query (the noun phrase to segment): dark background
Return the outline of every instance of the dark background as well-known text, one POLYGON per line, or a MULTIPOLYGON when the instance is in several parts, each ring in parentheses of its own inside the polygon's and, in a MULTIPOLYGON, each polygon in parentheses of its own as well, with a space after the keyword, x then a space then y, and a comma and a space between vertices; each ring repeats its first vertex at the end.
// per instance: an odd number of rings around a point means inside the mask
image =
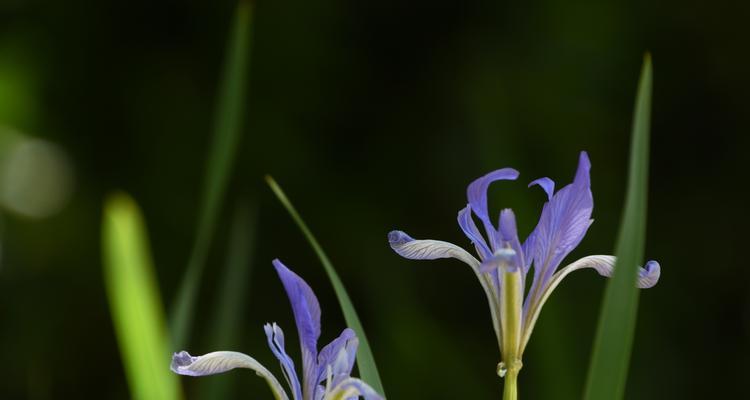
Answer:
MULTIPOLYGON (((746 159, 750 73, 748 6, 747 2, 549 1, 530 2, 430 1, 256 1, 254 35, 244 136, 203 282, 192 353, 212 351, 200 322, 210 320, 233 210, 240 201, 252 202, 257 218, 245 313, 235 350, 248 352, 276 371, 276 361, 265 345, 262 323, 277 320, 295 343, 291 311, 269 261, 278 256, 313 285, 324 309, 323 341, 328 342, 344 325, 333 292, 313 252, 264 184, 262 176, 270 172, 286 190, 337 266, 365 324, 390 399, 499 398, 501 386, 494 369, 499 357, 484 296, 468 268, 456 261, 415 262, 399 258, 387 247, 386 232, 397 227, 419 238, 444 239, 469 247, 454 219, 465 203, 465 185, 493 168, 512 166, 522 171, 519 182, 492 186, 491 208, 514 207, 523 236, 535 225, 545 195, 524 185, 539 176, 551 176, 561 186, 572 179, 580 149, 590 153, 596 222, 568 262, 586 254, 611 254, 622 207, 632 107, 643 52, 649 50, 655 60, 647 256, 662 263, 662 279, 655 288, 642 292, 627 399, 741 398, 750 369, 748 272, 742 255, 747 236, 746 159)), ((127 398, 128 394, 103 286, 99 235, 102 200, 114 188, 132 193, 145 213, 163 299, 170 307, 193 244, 203 174, 220 70, 235 2, 52 2, 0 1, 0 125, 58 144, 68 154, 76 179, 71 198, 60 212, 42 219, 1 212, 0 316, 0 399, 127 398)), ((546 305, 524 358, 520 392, 527 399, 575 399, 581 395, 605 280, 587 270, 567 279, 546 305)), ((271 398, 262 381, 250 373, 238 372, 238 397, 271 398)), ((186 379, 189 399, 197 386, 186 379)))

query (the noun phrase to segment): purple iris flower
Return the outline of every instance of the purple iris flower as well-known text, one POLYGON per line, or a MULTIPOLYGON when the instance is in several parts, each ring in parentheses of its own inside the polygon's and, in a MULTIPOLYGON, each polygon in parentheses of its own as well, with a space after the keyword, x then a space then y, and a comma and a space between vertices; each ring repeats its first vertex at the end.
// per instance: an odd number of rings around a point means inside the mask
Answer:
MULTIPOLYGON (((302 381, 298 377, 294 363, 285 350, 284 333, 276 323, 268 324, 264 326, 269 346, 280 363, 284 377, 291 391, 293 400, 353 400, 361 397, 367 400, 379 400, 384 399, 364 382, 350 376, 354 364, 358 344, 358 340, 353 330, 347 328, 333 341, 318 351, 317 344, 321 331, 320 323, 321 311, 317 298, 307 283, 278 260, 274 260, 273 264, 289 297, 296 323, 300 340, 302 359, 302 381)), ((245 368, 253 370, 267 381, 277 400, 289 400, 290 398, 277 379, 263 366, 253 358, 242 353, 227 351, 220 351, 194 357, 185 351, 173 354, 171 370, 181 375, 198 376, 217 374, 237 368, 245 368)))
MULTIPOLYGON (((515 216, 511 209, 502 209, 495 226, 488 211, 487 191, 490 184, 500 180, 517 180, 519 172, 509 167, 493 171, 471 183, 467 188, 468 205, 458 213, 458 224, 475 248, 479 259, 454 244, 436 240, 417 240, 402 231, 391 231, 388 236, 391 247, 401 256, 411 259, 455 258, 469 265, 479 279, 488 299, 494 327, 502 357, 497 371, 502 377, 509 368, 520 369, 522 356, 541 309, 551 293, 569 273, 582 268, 594 268, 601 276, 610 277, 614 270, 615 257, 607 255, 586 256, 558 270, 560 263, 581 241, 592 222, 593 197, 590 187, 590 162, 586 152, 581 152, 577 169, 573 182, 555 192, 555 182, 546 177, 535 180, 528 187, 539 185, 546 193, 548 201, 544 204, 538 224, 525 241, 521 242, 517 233, 515 216), (532 269, 530 289, 525 295, 526 282, 532 269), (484 230, 483 236, 477 221, 484 230)), ((656 284, 660 275, 660 265, 655 261, 649 261, 639 272, 637 284, 638 288, 649 288, 656 284)))

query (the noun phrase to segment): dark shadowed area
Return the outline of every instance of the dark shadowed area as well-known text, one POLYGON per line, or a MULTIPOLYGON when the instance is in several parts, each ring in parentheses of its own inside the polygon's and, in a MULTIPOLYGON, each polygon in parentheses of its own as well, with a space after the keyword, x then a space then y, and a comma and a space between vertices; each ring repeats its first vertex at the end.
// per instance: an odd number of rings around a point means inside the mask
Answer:
MULTIPOLYGON (((743 153, 749 146, 750 6, 744 2, 551 1, 531 2, 430 1, 256 0, 242 139, 202 276, 190 347, 197 355, 216 350, 210 334, 235 215, 247 215, 253 221, 238 332, 231 332, 232 349, 250 354, 277 373, 277 362, 268 348, 262 324, 274 321, 286 329, 291 356, 299 358, 291 309, 270 261, 278 257, 308 281, 318 295, 323 311, 323 344, 346 327, 332 287, 310 246, 266 185, 262 177, 270 173, 286 191, 334 263, 358 310, 390 399, 498 399, 502 384, 494 372, 499 356, 484 294, 468 267, 455 260, 423 262, 404 260, 390 250, 385 236, 391 229, 471 247, 456 223, 456 213, 466 205, 466 185, 492 169, 510 166, 522 172, 519 181, 492 185, 489 209, 514 208, 522 237, 534 228, 546 196, 528 182, 547 175, 561 186, 572 180, 580 150, 590 153, 595 222, 568 262, 588 254, 612 254, 623 203, 633 102, 643 53, 652 52, 654 79, 647 257, 661 262, 662 278, 656 287, 642 292, 626 399, 739 398, 745 391, 750 362, 750 274, 740 254, 748 238, 743 153)), ((0 355, 0 399, 130 398, 104 286, 100 232, 103 200, 113 189, 128 192, 139 204, 145 217, 162 300, 170 311, 193 246, 224 53, 235 1, 98 2, 0 1, 0 355)), ((544 308, 524 359, 519 389, 523 399, 579 399, 582 394, 605 280, 586 269, 567 278, 544 308)), ((203 380, 229 380, 232 398, 272 398, 269 390, 252 372, 234 371, 229 375, 201 379, 181 378, 187 399, 201 398, 203 380)))

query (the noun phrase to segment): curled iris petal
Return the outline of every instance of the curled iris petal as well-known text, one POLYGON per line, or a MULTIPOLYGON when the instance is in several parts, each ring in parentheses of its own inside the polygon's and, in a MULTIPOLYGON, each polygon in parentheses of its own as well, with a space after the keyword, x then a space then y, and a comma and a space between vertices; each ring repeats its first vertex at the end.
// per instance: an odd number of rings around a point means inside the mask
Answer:
POLYGON ((189 376, 204 376, 222 373, 233 369, 240 368, 250 369, 255 371, 257 375, 265 379, 277 399, 284 400, 288 400, 287 396, 277 379, 263 366, 253 358, 243 353, 228 351, 218 351, 195 357, 184 351, 173 354, 171 366, 171 370, 176 373, 189 376))
MULTIPOLYGON (((525 332, 522 344, 522 350, 528 341, 537 319, 541 311, 542 307, 550 295, 566 276, 575 271, 586 268, 591 268, 598 272, 601 276, 608 277, 613 276, 616 261, 616 257, 608 255, 594 255, 581 258, 561 269, 555 274, 546 289, 541 295, 538 302, 530 309, 525 317, 526 323, 525 332)), ((660 266, 658 262, 650 260, 644 268, 638 267, 638 277, 636 282, 636 286, 643 289, 652 287, 657 283, 660 276, 660 266)))
POLYGON ((455 245, 448 242, 435 240, 417 240, 402 231, 391 231, 388 235, 389 244, 393 250, 404 258, 420 260, 430 260, 442 258, 454 258, 460 260, 469 265, 475 270, 478 266, 480 262, 465 250, 455 245))
POLYGON ((482 221, 489 223, 489 218, 487 196, 487 190, 490 184, 499 180, 514 180, 518 178, 519 174, 517 170, 510 168, 505 168, 493 171, 477 179, 470 184, 467 189, 467 197, 472 209, 482 221))
POLYGON ((529 187, 536 185, 540 186, 545 192, 548 196, 548 200, 551 200, 554 193, 555 182, 551 179, 547 177, 542 177, 531 182, 528 186, 529 187))

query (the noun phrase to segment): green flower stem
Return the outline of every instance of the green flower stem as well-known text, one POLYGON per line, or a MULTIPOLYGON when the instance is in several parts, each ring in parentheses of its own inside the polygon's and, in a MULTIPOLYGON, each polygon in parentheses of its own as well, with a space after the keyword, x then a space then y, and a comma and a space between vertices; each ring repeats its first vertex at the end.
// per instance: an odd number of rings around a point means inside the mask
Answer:
POLYGON ((522 365, 519 352, 521 338, 521 334, 523 293, 523 283, 520 271, 511 272, 506 269, 502 272, 503 276, 501 299, 503 342, 503 362, 507 370, 505 377, 504 400, 517 400, 517 378, 522 365))
POLYGON ((518 396, 517 384, 517 380, 519 369, 515 368, 511 368, 507 370, 505 377, 503 400, 517 400, 518 396))

